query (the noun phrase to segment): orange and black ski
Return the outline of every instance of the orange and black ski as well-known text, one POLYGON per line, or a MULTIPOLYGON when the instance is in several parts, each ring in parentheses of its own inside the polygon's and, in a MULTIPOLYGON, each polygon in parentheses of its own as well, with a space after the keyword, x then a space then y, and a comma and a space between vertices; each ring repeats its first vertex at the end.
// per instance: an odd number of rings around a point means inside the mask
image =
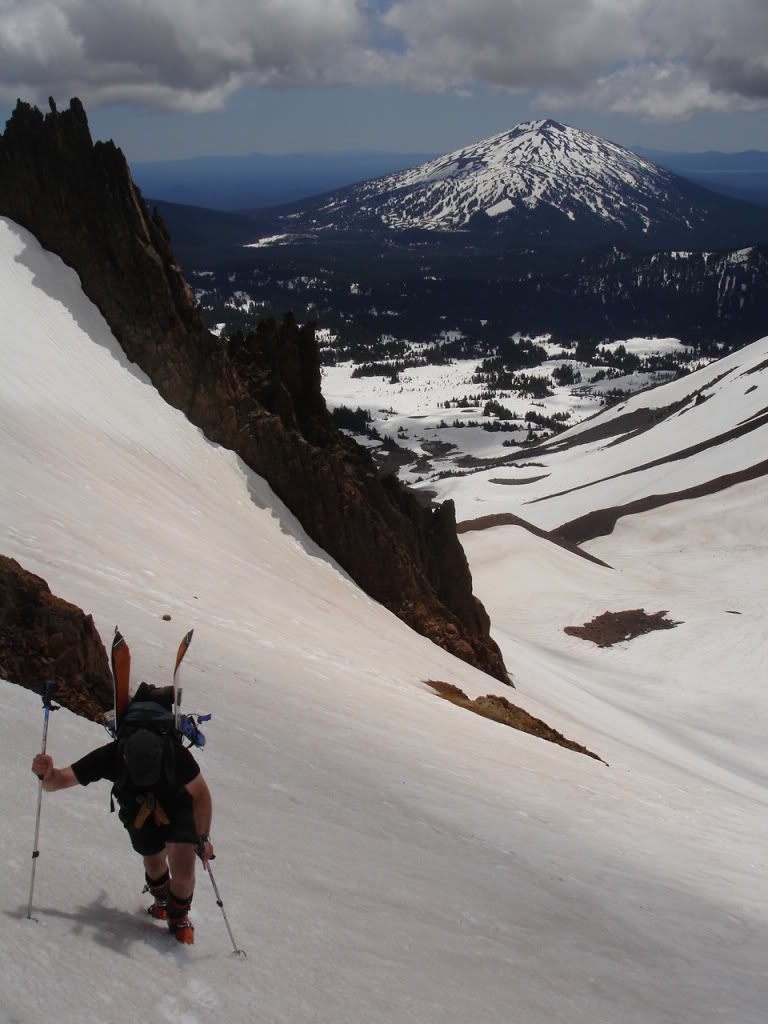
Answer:
POLYGON ((190 630, 183 638, 178 648, 173 675, 173 709, 175 726, 178 732, 181 728, 181 716, 180 712, 181 692, 179 685, 180 678, 179 675, 181 664, 191 642, 194 630, 190 630))
POLYGON ((129 701, 130 669, 130 649, 116 626, 111 651, 111 664, 114 686, 114 707, 115 711, 114 730, 116 735, 120 720, 128 705, 129 701))

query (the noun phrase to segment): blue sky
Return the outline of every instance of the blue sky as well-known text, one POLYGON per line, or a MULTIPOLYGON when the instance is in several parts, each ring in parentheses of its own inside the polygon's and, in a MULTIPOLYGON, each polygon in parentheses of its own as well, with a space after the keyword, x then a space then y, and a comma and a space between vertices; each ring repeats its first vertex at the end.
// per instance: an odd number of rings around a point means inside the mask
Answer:
POLYGON ((216 153, 336 151, 358 149, 445 153, 533 117, 550 116, 623 143, 673 150, 768 148, 768 5, 765 0, 667 0, 461 0, 205 0, 164 0, 163 5, 137 0, 5 0, 0 6, 0 115, 8 116, 18 96, 44 107, 50 94, 63 107, 74 94, 84 101, 94 137, 113 138, 133 161, 216 153))

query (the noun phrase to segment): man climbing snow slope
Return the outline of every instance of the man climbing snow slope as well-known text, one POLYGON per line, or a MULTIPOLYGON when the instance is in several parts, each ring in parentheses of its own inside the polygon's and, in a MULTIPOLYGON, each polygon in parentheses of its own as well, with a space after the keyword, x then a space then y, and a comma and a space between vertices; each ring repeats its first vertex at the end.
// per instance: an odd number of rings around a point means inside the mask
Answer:
POLYGON ((147 728, 138 728, 126 737, 117 736, 115 740, 93 750, 66 768, 55 769, 51 755, 40 753, 33 758, 32 771, 41 779, 43 790, 52 792, 105 779, 113 782, 112 795, 119 804, 119 817, 129 834, 134 850, 143 857, 146 889, 155 900, 147 910, 154 918, 167 921, 168 928, 180 943, 194 943, 194 929, 189 918, 195 882, 195 857, 200 856, 205 870, 214 853, 209 837, 212 815, 212 802, 209 789, 194 757, 172 731, 160 735, 147 728))

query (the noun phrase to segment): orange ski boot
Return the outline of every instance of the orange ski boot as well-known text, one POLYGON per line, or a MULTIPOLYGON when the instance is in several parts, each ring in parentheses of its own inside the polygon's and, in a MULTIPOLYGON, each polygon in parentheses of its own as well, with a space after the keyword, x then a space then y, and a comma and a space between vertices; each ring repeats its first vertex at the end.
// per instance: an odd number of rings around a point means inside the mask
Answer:
POLYGON ((149 915, 158 920, 167 920, 168 901, 169 895, 170 877, 167 869, 163 876, 156 880, 151 879, 145 872, 145 878, 146 882, 143 892, 149 892, 154 898, 154 903, 146 909, 149 915))
POLYGON ((167 913, 167 923, 169 930, 180 944, 194 944, 194 928, 189 919, 189 912, 193 896, 183 899, 175 896, 173 892, 169 890, 167 913))

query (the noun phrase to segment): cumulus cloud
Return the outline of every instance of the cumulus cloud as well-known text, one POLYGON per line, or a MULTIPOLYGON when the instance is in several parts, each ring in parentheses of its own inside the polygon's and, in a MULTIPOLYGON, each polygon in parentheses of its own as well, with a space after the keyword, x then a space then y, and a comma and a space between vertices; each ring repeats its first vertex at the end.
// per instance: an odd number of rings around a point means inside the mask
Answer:
POLYGON ((78 95, 89 103, 131 101, 167 109, 205 110, 217 108, 235 90, 248 83, 266 85, 328 84, 340 81, 337 69, 339 51, 360 47, 366 28, 363 8, 354 0, 176 0, 164 0, 163 5, 137 0, 0 0, 0 95, 7 101, 18 95, 42 100, 50 93, 60 97, 78 95))
POLYGON ((503 90, 531 93, 541 102, 562 109, 583 106, 655 117, 683 117, 702 110, 768 109, 768 4, 763 0, 675 0, 471 0, 257 0, 165 0, 162 5, 146 0, 0 0, 0 97, 7 102, 19 95, 41 101, 51 94, 63 99, 76 94, 88 103, 131 102, 168 109, 205 110, 219 108, 234 91, 246 85, 396 85, 424 91, 463 91, 481 84, 503 90))
POLYGON ((407 51, 398 62, 415 84, 434 87, 441 78, 447 89, 478 80, 503 89, 533 91, 540 104, 559 107, 588 106, 597 109, 638 113, 654 117, 682 117, 699 111, 768 108, 768 4, 763 0, 678 0, 674 3, 661 3, 656 0, 536 0, 474 0, 471 5, 461 0, 396 0, 384 17, 407 40, 407 51))
POLYGON ((706 78, 693 74, 688 66, 683 64, 649 62, 641 65, 631 65, 613 73, 597 78, 576 91, 567 91, 560 89, 543 89, 536 98, 542 106, 554 112, 577 108, 607 111, 655 120, 680 120, 695 114, 708 112, 755 111, 768 108, 768 102, 739 92, 714 88, 706 78))

